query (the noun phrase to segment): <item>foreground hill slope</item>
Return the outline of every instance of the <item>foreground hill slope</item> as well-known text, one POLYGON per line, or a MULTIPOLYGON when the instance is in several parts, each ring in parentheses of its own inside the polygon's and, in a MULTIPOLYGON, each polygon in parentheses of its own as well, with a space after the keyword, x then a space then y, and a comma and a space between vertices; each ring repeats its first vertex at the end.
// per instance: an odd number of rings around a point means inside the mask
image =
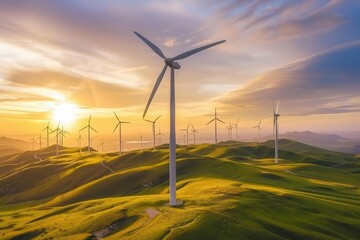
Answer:
POLYGON ((177 148, 177 187, 178 198, 183 201, 183 205, 175 208, 167 207, 168 197, 168 152, 166 144, 157 150, 134 151, 122 155, 80 151, 75 148, 60 148, 60 156, 54 156, 54 146, 34 152, 28 152, 0 159, 0 239, 7 239, 175 239, 357 239, 360 222, 360 167, 359 160, 355 155, 334 152, 283 139, 280 144, 280 164, 273 164, 273 142, 269 141, 261 145, 253 143, 224 142, 217 145, 203 144, 177 148))

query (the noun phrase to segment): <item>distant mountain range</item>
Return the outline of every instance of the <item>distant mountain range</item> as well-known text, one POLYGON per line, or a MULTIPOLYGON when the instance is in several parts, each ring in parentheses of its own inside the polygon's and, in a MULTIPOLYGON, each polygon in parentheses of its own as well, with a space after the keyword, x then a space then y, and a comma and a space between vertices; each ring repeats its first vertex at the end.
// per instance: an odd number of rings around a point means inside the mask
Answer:
MULTIPOLYGON (((298 132, 297 130, 293 132, 287 132, 284 134, 280 134, 279 137, 281 139, 288 139, 300 142, 319 147, 331 150, 349 153, 360 153, 360 141, 350 139, 334 134, 320 134, 309 131, 298 132)), ((264 141, 273 139, 273 135, 262 138, 263 142, 264 141)))
POLYGON ((0 139, 0 156, 3 156, 18 153, 28 150, 31 150, 32 148, 32 143, 30 142, 25 141, 17 139, 1 136, 0 139))

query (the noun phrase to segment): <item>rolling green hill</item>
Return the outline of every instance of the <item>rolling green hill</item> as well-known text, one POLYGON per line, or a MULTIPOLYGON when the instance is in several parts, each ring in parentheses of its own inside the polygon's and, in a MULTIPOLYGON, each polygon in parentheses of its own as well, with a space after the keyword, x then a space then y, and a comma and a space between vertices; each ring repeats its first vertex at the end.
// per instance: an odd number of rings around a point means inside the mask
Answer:
POLYGON ((217 145, 206 144, 185 146, 177 146, 177 194, 183 205, 176 207, 168 207, 168 154, 167 145, 160 146, 158 150, 133 151, 119 156, 113 153, 105 154, 94 151, 90 153, 74 148, 61 148, 59 157, 54 155, 55 146, 38 150, 0 158, 0 239, 201 239, 358 239, 360 225, 360 161, 359 156, 331 151, 288 140, 281 140, 279 155, 281 159, 280 164, 273 164, 273 140, 262 144, 234 142, 223 142, 217 145))

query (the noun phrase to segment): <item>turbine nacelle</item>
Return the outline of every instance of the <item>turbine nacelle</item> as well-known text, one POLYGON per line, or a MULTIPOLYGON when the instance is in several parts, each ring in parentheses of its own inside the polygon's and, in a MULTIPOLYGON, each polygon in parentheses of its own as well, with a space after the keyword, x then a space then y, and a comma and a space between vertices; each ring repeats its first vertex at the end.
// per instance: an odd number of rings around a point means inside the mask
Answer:
POLYGON ((180 64, 177 62, 173 61, 173 59, 171 58, 167 58, 163 61, 165 61, 166 65, 170 67, 170 68, 179 69, 181 68, 180 64))

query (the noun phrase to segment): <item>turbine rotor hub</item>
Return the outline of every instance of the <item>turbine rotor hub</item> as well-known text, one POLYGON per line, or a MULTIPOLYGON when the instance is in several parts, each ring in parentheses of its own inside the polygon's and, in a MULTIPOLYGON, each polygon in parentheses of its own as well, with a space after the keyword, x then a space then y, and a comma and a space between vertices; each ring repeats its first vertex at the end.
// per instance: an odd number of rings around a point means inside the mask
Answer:
POLYGON ((182 68, 181 67, 179 63, 174 61, 170 58, 167 58, 163 61, 165 61, 166 65, 170 67, 171 68, 178 69, 182 68))

